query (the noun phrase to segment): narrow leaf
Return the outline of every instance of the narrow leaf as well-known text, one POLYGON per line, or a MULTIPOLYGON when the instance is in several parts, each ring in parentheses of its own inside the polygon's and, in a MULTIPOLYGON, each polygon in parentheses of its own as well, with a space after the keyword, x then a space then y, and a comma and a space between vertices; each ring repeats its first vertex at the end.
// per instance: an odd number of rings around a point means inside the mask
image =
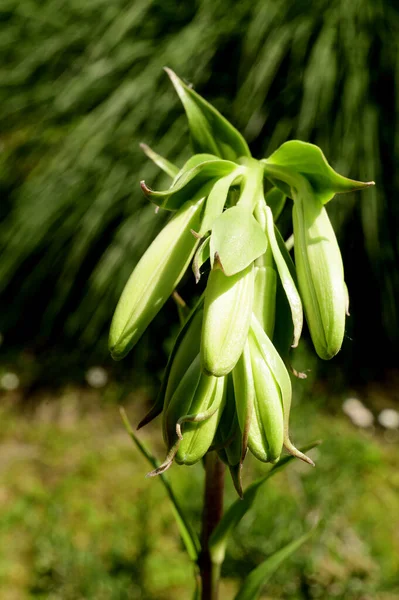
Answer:
MULTIPOLYGON (((176 497, 168 479, 164 473, 159 476, 162 483, 171 502, 175 518, 182 538, 189 556, 192 561, 197 562, 200 550, 200 542, 198 536, 192 528, 187 519, 176 497)), ((139 439, 138 439, 133 430, 124 409, 120 406, 120 411, 123 422, 128 433, 138 449, 144 457, 150 463, 152 467, 156 469, 159 464, 158 462, 139 439)))
POLYGON ((297 346, 301 335, 303 324, 303 312, 301 299, 297 288, 292 265, 292 261, 282 241, 282 245, 276 236, 276 231, 273 220, 273 216, 270 208, 266 207, 267 220, 266 221, 267 232, 277 269, 290 306, 294 328, 294 337, 292 343, 292 348, 297 346))
POLYGON ((149 158, 163 171, 167 174, 173 179, 176 177, 180 170, 173 164, 165 158, 158 154, 150 148, 147 144, 141 143, 140 146, 148 158, 149 158))
POLYGON ((211 263, 212 265, 216 253, 224 272, 228 276, 233 275, 243 270, 266 251, 267 243, 266 235, 259 224, 254 217, 251 212, 239 206, 235 206, 225 211, 214 221, 211 235, 210 250, 211 263))
POLYGON ((201 162, 181 175, 177 177, 172 187, 164 191, 156 191, 149 188, 142 180, 141 187, 144 193, 153 203, 162 208, 168 210, 176 210, 182 206, 185 202, 199 199, 208 195, 217 179, 230 173, 238 167, 234 162, 215 159, 206 160, 201 162))
POLYGON ((255 600, 259 597, 263 587, 274 573, 283 561, 290 557, 302 544, 306 542, 315 531, 315 526, 296 540, 288 544, 284 547, 270 556, 247 576, 241 588, 235 598, 235 600, 255 600))
POLYGON ((170 78, 178 94, 186 112, 189 124, 193 148, 196 153, 201 152, 208 152, 229 160, 235 160, 240 157, 245 156, 251 156, 247 143, 241 135, 217 110, 190 87, 185 84, 170 68, 164 68, 170 78))
POLYGON ((272 154, 265 162, 288 168, 292 171, 306 177, 311 184, 316 195, 320 202, 324 204, 331 200, 336 193, 350 192, 368 187, 375 184, 372 182, 360 182, 346 178, 336 173, 328 163, 323 153, 319 147, 315 145, 296 140, 293 140, 285 143, 272 154))
MULTIPOLYGON (((245 491, 242 499, 237 499, 227 510, 212 534, 209 544, 210 551, 213 562, 220 564, 223 562, 229 536, 234 529, 252 506, 260 489, 267 480, 283 469, 293 460, 294 456, 285 456, 262 477, 252 483, 245 491)), ((304 446, 301 450, 305 452, 316 446, 321 442, 317 441, 304 446)))

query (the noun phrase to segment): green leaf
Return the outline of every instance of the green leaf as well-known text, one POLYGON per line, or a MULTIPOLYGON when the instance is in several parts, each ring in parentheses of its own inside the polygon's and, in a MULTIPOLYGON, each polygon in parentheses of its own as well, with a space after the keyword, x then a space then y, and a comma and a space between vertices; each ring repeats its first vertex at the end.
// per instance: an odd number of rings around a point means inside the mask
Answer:
MULTIPOLYGON (((252 483, 245 491, 242 499, 237 499, 226 511, 221 520, 212 533, 209 543, 209 547, 213 563, 220 564, 223 562, 229 536, 248 511, 253 505, 257 495, 260 489, 267 480, 286 467, 294 458, 290 455, 282 458, 262 477, 252 483)), ((316 446, 321 442, 317 441, 304 446, 301 450, 305 452, 316 446)))
POLYGON ((200 162, 191 168, 183 167, 183 172, 176 177, 175 181, 169 189, 164 191, 154 191, 147 186, 143 180, 141 183, 141 187, 144 193, 153 203, 162 208, 168 210, 178 210, 186 201, 194 201, 207 196, 215 183, 217 179, 226 175, 237 169, 237 165, 231 161, 227 161, 215 158, 203 160, 193 156, 192 159, 197 158, 200 162))
POLYGON ((315 531, 315 526, 296 540, 288 544, 284 547, 270 556, 247 576, 241 588, 235 598, 235 600, 256 600, 259 596, 263 587, 274 573, 283 561, 290 557, 302 544, 306 542, 315 531))
POLYGON ((153 151, 147 144, 141 143, 140 146, 148 158, 150 158, 156 165, 173 179, 178 175, 179 171, 178 167, 177 167, 165 158, 153 151))
POLYGON ((194 152, 208 152, 229 160, 235 160, 240 157, 245 156, 251 156, 247 143, 241 135, 217 110, 190 87, 185 84, 170 68, 164 68, 170 78, 178 94, 186 112, 188 120, 194 152))
POLYGON ((239 167, 237 169, 228 175, 218 180, 214 185, 207 198, 204 214, 199 234, 202 235, 211 230, 214 222, 222 213, 226 202, 229 190, 236 179, 242 174, 243 169, 239 167))
POLYGON ((229 276, 233 275, 243 270, 266 251, 267 241, 265 233, 250 211, 238 206, 236 206, 228 209, 214 221, 211 235, 210 250, 211 265, 213 266, 214 259, 216 254, 225 274, 229 276))
POLYGON ((266 225, 268 237, 272 250, 277 269, 290 306, 294 328, 294 337, 292 343, 292 348, 297 346, 301 335, 303 324, 303 311, 301 299, 296 284, 295 270, 293 268, 292 260, 287 251, 279 233, 274 224, 272 212, 270 208, 266 206, 266 225))
POLYGON ((176 175, 172 183, 173 188, 181 178, 192 169, 197 166, 205 162, 209 161, 218 160, 219 157, 211 154, 199 153, 201 154, 196 154, 190 157, 176 175))
POLYGON ((284 167, 307 178, 311 184, 316 195, 319 201, 324 204, 331 200, 336 193, 340 193, 349 192, 361 189, 374 185, 374 182, 360 182, 346 178, 336 173, 328 163, 322 151, 318 146, 308 143, 296 140, 292 140, 283 144, 264 162, 267 164, 272 164, 284 167))
POLYGON ((265 199, 266 203, 270 208, 273 214, 274 221, 276 221, 280 215, 285 205, 286 199, 286 194, 276 187, 274 187, 266 194, 265 199))
MULTIPOLYGON (((183 541, 190 559, 195 563, 198 559, 200 548, 200 542, 196 533, 192 528, 185 515, 175 495, 166 474, 159 475, 167 494, 171 502, 175 518, 183 541)), ((125 411, 121 406, 120 411, 123 422, 128 433, 138 449, 144 457, 151 465, 155 469, 159 466, 158 462, 152 455, 144 445, 137 437, 134 432, 125 411)))

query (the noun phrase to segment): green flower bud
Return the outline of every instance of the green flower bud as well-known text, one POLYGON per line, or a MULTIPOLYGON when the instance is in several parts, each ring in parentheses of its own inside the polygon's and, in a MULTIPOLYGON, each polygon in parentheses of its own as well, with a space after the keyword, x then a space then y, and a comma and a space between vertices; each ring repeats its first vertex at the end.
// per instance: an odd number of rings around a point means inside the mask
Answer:
POLYGON ((165 441, 169 449, 175 448, 175 460, 180 464, 193 464, 203 457, 212 444, 224 405, 226 394, 226 383, 225 378, 219 378, 208 376, 201 372, 199 354, 194 360, 175 391, 164 414, 164 425, 165 441))
POLYGON ((254 268, 253 263, 243 270, 229 277, 225 275, 216 262, 210 274, 205 292, 204 311, 204 317, 201 341, 201 364, 205 373, 219 377, 228 374, 236 364, 242 352, 248 332, 251 318, 254 290, 254 268))
POLYGON ((266 462, 274 462, 278 460, 282 451, 284 436, 284 417, 281 392, 272 370, 265 361, 254 334, 250 331, 249 340, 249 347, 255 394, 254 407, 248 438, 248 446, 251 452, 260 460, 266 462))
POLYGON ((347 303, 342 260, 340 251, 335 234, 325 209, 313 193, 309 190, 306 194, 299 194, 295 198, 293 210, 294 244, 295 260, 299 287, 305 311, 306 318, 313 343, 316 351, 320 358, 327 360, 335 356, 340 349, 343 341, 345 326, 345 318, 347 303))
POLYGON ((199 241, 191 234, 191 229, 197 230, 201 221, 201 212, 204 202, 204 198, 193 203, 189 202, 182 207, 158 235, 137 264, 124 289, 114 314, 110 330, 109 345, 112 356, 115 360, 122 359, 137 342, 149 324, 162 307, 179 282, 187 268, 194 254, 199 241))

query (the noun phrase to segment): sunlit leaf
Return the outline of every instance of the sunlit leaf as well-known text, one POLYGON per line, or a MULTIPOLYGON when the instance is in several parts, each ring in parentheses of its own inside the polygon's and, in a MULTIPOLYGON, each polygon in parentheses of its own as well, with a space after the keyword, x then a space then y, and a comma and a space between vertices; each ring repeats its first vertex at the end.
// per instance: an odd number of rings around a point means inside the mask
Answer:
POLYGON ((227 210, 214 221, 211 236, 210 246, 211 262, 212 265, 216 254, 225 274, 229 276, 239 272, 244 269, 265 252, 267 245, 267 240, 264 232, 259 224, 254 217, 251 212, 239 206, 235 206, 227 210))
POLYGON ((336 193, 348 192, 365 188, 375 184, 372 182, 360 182, 346 178, 336 173, 328 163, 322 151, 318 146, 297 140, 293 140, 285 143, 270 156, 265 162, 288 168, 294 172, 306 177, 311 184, 319 201, 324 204, 331 200, 336 193))
POLYGON ((208 152, 229 160, 235 160, 240 157, 245 156, 251 156, 247 143, 239 132, 211 105, 190 87, 185 84, 171 69, 165 69, 171 80, 182 102, 188 118, 191 137, 194 152, 208 152))
POLYGON ((222 177, 229 174, 237 168, 236 163, 215 158, 203 160, 199 158, 200 162, 182 174, 177 176, 175 181, 169 189, 164 191, 156 191, 151 189, 142 181, 141 186, 144 193, 153 203, 162 208, 168 210, 178 210, 186 201, 194 201, 207 196, 218 178, 222 177))

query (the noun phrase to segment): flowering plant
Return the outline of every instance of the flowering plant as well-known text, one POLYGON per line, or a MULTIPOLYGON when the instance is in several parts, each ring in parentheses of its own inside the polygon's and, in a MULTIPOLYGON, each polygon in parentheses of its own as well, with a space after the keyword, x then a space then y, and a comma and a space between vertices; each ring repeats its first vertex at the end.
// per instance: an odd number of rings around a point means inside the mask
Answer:
MULTIPOLYGON (((297 346, 301 336, 304 312, 315 350, 321 359, 332 359, 342 345, 349 302, 340 250, 325 207, 335 194, 364 188, 371 185, 342 177, 333 170, 318 147, 301 141, 287 141, 268 158, 259 160, 253 158, 243 137, 221 114, 171 71, 166 69, 187 113, 194 155, 179 169, 145 145, 142 150, 173 179, 169 189, 157 192, 141 181, 142 192, 159 208, 174 214, 139 261, 126 285, 114 314, 110 334, 110 351, 115 360, 123 358, 137 342, 151 321, 173 293, 191 263, 196 282, 209 270, 205 292, 183 321, 169 358, 161 388, 154 406, 138 427, 162 413, 163 435, 167 449, 165 461, 159 465, 146 453, 155 468, 149 475, 161 475, 176 509, 183 538, 200 575, 196 593, 213 600, 217 597, 217 584, 228 534, 250 507, 261 484, 290 460, 281 456, 283 449, 313 466, 312 460, 292 443, 289 433, 289 418, 292 394, 289 351, 297 346), (174 461, 180 464, 191 465, 205 459, 207 470, 203 538, 201 544, 184 516, 164 474, 174 461), (243 492, 241 480, 242 465, 249 450, 260 461, 274 465, 265 477, 243 492), (288 200, 292 202, 293 241, 295 265, 275 223, 288 200), (240 499, 222 516, 220 507, 223 489, 223 465, 227 465, 240 499)), ((250 574, 236 597, 241 600, 257 597, 263 584, 277 564, 304 541, 305 536, 271 557, 250 574)), ((130 433, 142 451, 147 453, 128 425, 130 433)))

